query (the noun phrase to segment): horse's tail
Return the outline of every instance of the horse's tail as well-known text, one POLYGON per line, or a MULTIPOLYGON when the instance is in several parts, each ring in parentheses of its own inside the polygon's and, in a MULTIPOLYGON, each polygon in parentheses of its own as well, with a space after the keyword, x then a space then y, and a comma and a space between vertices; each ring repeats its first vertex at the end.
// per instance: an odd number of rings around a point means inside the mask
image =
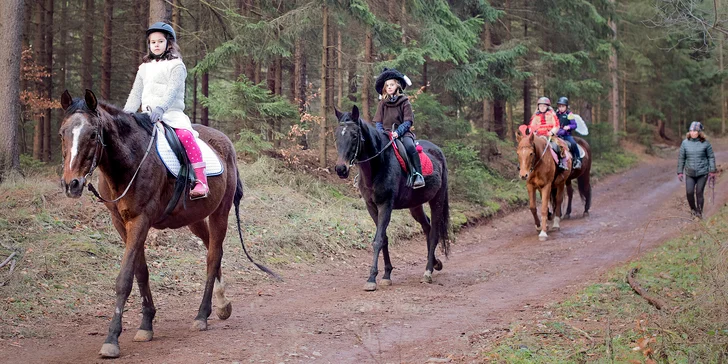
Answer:
POLYGON ((279 275, 275 273, 268 268, 262 265, 255 262, 249 254, 244 244, 243 236, 241 227, 240 212, 240 203, 244 195, 242 182, 238 173, 236 171, 237 177, 236 189, 234 197, 234 204, 237 224, 237 228, 242 247, 248 259, 261 270, 267 273, 278 280, 282 280, 279 275))
POLYGON ((579 194, 581 198, 585 203, 585 211, 589 210, 591 204, 592 194, 591 196, 590 175, 590 170, 585 170, 583 174, 577 178, 577 182, 578 186, 579 194))
POLYGON ((441 216, 437 218, 433 217, 432 221, 433 223, 432 227, 441 245, 442 250, 445 256, 448 256, 450 249, 450 237, 449 239, 450 230, 449 192, 447 164, 443 154, 442 180, 441 189, 438 194, 442 193, 442 197, 436 202, 442 204, 441 216))
POLYGON ((592 196, 591 196, 590 173, 592 159, 591 158, 591 152, 590 145, 586 141, 581 138, 578 138, 577 142, 580 141, 584 143, 580 143, 582 147, 585 151, 585 159, 588 159, 588 163, 582 163, 582 173, 577 179, 579 194, 581 198, 585 203, 585 211, 589 210, 591 203, 592 196))

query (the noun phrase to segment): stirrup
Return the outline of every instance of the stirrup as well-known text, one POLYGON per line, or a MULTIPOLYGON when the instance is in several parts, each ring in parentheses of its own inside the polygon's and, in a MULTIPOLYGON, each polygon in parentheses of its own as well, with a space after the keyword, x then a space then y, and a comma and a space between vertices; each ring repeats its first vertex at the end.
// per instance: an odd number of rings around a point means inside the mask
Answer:
POLYGON ((202 195, 193 195, 194 189, 198 186, 196 185, 190 192, 190 200, 196 200, 200 199, 207 198, 209 193, 209 189, 207 185, 200 181, 197 181, 196 183, 203 186, 205 189, 205 193, 202 195))
POLYGON ((423 177, 421 173, 415 172, 413 174, 414 178, 413 179, 413 183, 412 188, 415 189, 425 187, 424 175, 423 177), (418 175, 421 179, 422 177, 422 184, 418 185, 416 183, 418 175))

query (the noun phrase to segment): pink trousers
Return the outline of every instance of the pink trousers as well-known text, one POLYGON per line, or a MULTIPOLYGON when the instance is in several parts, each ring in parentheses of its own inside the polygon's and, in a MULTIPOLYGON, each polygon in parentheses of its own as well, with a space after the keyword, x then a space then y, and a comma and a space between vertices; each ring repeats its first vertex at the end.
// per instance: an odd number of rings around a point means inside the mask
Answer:
POLYGON ((197 143, 193 134, 189 130, 183 129, 174 129, 177 135, 184 147, 191 164, 193 168, 205 167, 203 160, 201 151, 197 143))

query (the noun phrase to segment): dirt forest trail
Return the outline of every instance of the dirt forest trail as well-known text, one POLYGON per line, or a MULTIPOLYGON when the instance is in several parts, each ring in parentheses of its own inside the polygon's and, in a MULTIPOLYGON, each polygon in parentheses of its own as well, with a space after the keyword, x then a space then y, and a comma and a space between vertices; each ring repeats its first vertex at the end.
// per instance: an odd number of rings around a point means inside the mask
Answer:
MULTIPOLYGON (((430 358, 452 358, 452 362, 478 362, 478 351, 484 342, 504 334, 510 323, 535 314, 546 305, 560 301, 580 288, 595 281, 607 270, 634 257, 674 236, 691 223, 684 195, 684 184, 677 182, 674 159, 654 159, 627 172, 604 179, 594 189, 592 211, 589 217, 563 221, 561 231, 549 233, 549 241, 539 242, 530 211, 524 209, 482 225, 466 229, 458 235, 442 271, 433 273, 434 284, 419 283, 424 270, 426 251, 423 239, 401 242, 390 249, 394 267, 393 286, 366 293, 362 288, 368 275, 371 254, 367 251, 354 252, 345 263, 334 261, 279 271, 286 282, 268 281, 255 286, 231 285, 226 294, 233 303, 233 314, 226 322, 211 316, 207 332, 194 332, 189 329, 199 304, 199 294, 159 300, 154 340, 146 343, 131 342, 140 320, 138 301, 128 303, 124 330, 120 339, 121 355, 114 363, 299 363, 424 363, 430 358)), ((88 317, 79 322, 59 322, 50 338, 13 340, 17 345, 0 342, 0 361, 6 363, 76 363, 113 362, 99 359, 97 354, 107 331, 107 317, 88 317)), ((722 175, 716 186, 716 203, 710 204, 710 190, 706 190, 706 215, 711 215, 727 201, 728 177, 722 175)), ((728 148, 716 146, 718 163, 728 159, 728 148)), ((575 196, 573 216, 581 216, 584 204, 575 196)))

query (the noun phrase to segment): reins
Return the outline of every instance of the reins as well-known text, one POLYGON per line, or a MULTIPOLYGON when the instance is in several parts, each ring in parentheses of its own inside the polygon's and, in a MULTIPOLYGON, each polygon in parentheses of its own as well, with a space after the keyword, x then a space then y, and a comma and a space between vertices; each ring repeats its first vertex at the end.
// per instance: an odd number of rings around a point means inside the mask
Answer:
MULTIPOLYGON (((88 190, 94 194, 100 201, 98 202, 115 203, 125 196, 133 184, 137 175, 149 153, 157 135, 157 128, 154 124, 151 138, 144 155, 140 163, 123 193, 117 198, 112 200, 108 200, 100 196, 99 192, 95 188, 90 181, 87 186, 88 190)), ((97 143, 91 168, 88 173, 84 176, 84 180, 89 180, 97 166, 99 160, 104 147, 106 146, 103 141, 103 129, 99 123, 96 141, 97 143)))
POLYGON ((353 166, 354 164, 358 164, 370 161, 377 157, 393 144, 394 139, 390 139, 390 141, 379 151, 374 155, 364 160, 357 160, 360 150, 360 146, 363 139, 362 137, 363 127, 360 123, 357 123, 359 127, 359 135, 357 139, 357 145, 354 156, 349 163, 349 167, 353 166))
MULTIPOLYGON (((542 153, 537 161, 532 162, 532 165, 529 171, 529 175, 532 173, 538 164, 543 158, 543 157, 550 146, 551 136, 549 136, 547 140, 546 145, 542 153)), ((535 147, 535 142, 534 144, 534 149, 535 147)))

